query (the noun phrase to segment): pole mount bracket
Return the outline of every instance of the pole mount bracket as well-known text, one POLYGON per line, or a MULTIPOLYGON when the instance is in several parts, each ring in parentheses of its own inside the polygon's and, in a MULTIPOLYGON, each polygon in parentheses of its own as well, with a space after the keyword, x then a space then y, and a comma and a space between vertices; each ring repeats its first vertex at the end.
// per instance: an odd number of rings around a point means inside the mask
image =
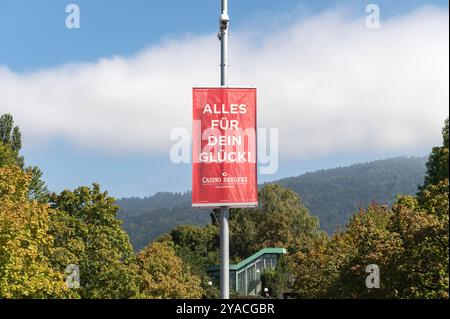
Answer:
POLYGON ((220 17, 219 22, 220 20, 220 30, 223 31, 227 29, 229 24, 229 17, 227 13, 225 12, 221 14, 220 17))

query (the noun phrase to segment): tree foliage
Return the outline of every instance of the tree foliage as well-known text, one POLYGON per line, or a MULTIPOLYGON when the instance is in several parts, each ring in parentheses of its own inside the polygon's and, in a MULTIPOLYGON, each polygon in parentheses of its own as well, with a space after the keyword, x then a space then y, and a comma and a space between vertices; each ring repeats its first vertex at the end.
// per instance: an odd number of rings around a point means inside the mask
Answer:
POLYGON ((177 227, 170 232, 170 239, 178 256, 180 256, 186 264, 190 266, 193 272, 202 278, 205 274, 208 266, 218 264, 219 260, 219 231, 217 227, 213 225, 208 225, 203 227, 191 225, 183 225, 177 227))
POLYGON ((299 297, 316 298, 448 298, 448 218, 443 222, 438 216, 427 211, 419 205, 417 199, 407 196, 399 199, 392 209, 375 205, 361 211, 351 219, 345 231, 335 234, 327 241, 315 241, 304 250, 289 256, 291 271, 295 276, 294 290, 299 297), (365 286, 366 268, 370 264, 377 264, 381 272, 381 289, 369 289, 365 286))
POLYGON ((31 176, 15 166, 9 167, 0 167, 0 298, 60 298, 68 295, 62 272, 52 266, 49 257, 53 252, 53 237, 47 235, 51 217, 54 213, 47 205, 29 200, 27 196, 31 176))
POLYGON ((138 254, 139 272, 142 282, 140 298, 145 298, 200 298, 203 294, 203 290, 201 286, 201 279, 197 276, 192 274, 190 270, 176 254, 174 248, 167 242, 153 242, 138 254))
POLYGON ((449 121, 448 117, 445 121, 444 129, 443 127, 442 131, 443 141, 443 145, 438 147, 433 147, 432 151, 426 164, 427 170, 424 185, 419 189, 421 190, 426 188, 430 185, 437 185, 441 181, 449 177, 449 121))
POLYGON ((28 197, 35 199, 42 203, 46 202, 48 193, 48 190, 41 178, 42 174, 41 170, 36 166, 25 167, 24 157, 19 154, 22 146, 21 133, 19 127, 14 125, 14 121, 11 114, 4 114, 0 116, 0 167, 10 165, 15 165, 23 169, 31 174, 31 180, 29 183, 28 197))
POLYGON ((134 253, 130 243, 128 237, 121 227, 121 223, 116 217, 118 208, 115 204, 115 199, 108 196, 107 192, 101 192, 99 184, 93 184, 91 188, 87 187, 80 187, 72 191, 65 190, 60 194, 50 194, 50 206, 59 212, 54 216, 51 232, 55 239, 56 254, 54 256, 53 262, 60 267, 65 267, 70 264, 77 264, 80 270, 81 287, 78 292, 82 298, 130 298, 138 294, 138 286, 137 267, 134 253))
POLYGON ((0 167, 13 166, 17 165, 17 158, 16 160, 17 153, 9 146, 0 142, 0 167))
POLYGON ((443 163, 448 162, 448 119, 444 128, 444 147, 434 148, 427 165, 428 168, 424 186, 420 187, 419 196, 399 196, 395 204, 391 207, 373 204, 353 216, 345 229, 336 233, 328 240, 319 239, 307 244, 289 257, 289 268, 295 279, 293 288, 299 297, 378 298, 448 298, 449 280, 449 231, 448 172, 442 168, 443 163), (364 271, 369 264, 378 264, 381 274, 380 289, 368 289, 364 282, 368 274, 364 271))
POLYGON ((19 151, 21 150, 22 144, 21 138, 21 134, 20 130, 18 126, 14 126, 14 122, 13 118, 11 114, 4 114, 0 116, 0 142, 1 144, 9 146, 10 148, 15 154, 16 165, 23 167, 24 161, 23 157, 19 156, 19 151))
POLYGON ((231 255, 238 259, 242 259, 247 257, 259 250, 266 247, 284 247, 290 250, 294 250, 298 238, 309 236, 316 236, 319 232, 319 222, 317 218, 310 215, 308 211, 303 205, 298 195, 288 189, 277 184, 267 184, 259 191, 259 198, 260 206, 256 209, 232 209, 230 215, 231 247, 231 255))
POLYGON ((281 258, 274 269, 269 269, 262 273, 261 277, 261 281, 262 287, 267 288, 269 296, 273 298, 282 299, 286 290, 289 285, 289 280, 285 260, 284 258, 281 258))

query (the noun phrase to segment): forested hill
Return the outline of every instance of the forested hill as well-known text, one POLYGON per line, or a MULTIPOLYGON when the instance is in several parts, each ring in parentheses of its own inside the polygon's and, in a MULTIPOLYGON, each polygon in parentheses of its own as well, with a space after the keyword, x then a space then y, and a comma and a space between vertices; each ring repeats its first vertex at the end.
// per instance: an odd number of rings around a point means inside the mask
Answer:
POLYGON ((428 157, 399 157, 331 169, 318 171, 280 180, 276 182, 298 193, 304 204, 312 214, 319 217, 321 228, 330 233, 334 232, 337 226, 345 226, 350 216, 360 208, 374 201, 380 204, 392 204, 398 194, 416 194, 418 185, 423 185, 426 169, 425 164, 428 157))
MULTIPOLYGON (((423 183, 426 167, 426 157, 398 157, 331 169, 318 171, 276 181, 299 194, 303 202, 312 214, 320 218, 321 228, 332 234, 338 225, 344 226, 351 215, 361 207, 367 206, 372 200, 380 204, 392 204, 397 194, 416 194, 417 186, 423 183)), ((191 192, 184 193, 158 193, 153 196, 144 198, 125 198, 117 201, 120 207, 119 218, 124 220, 124 227, 129 235, 133 245, 136 250, 143 248, 151 240, 181 224, 191 224, 200 225, 208 223, 210 219, 208 210, 191 209, 191 192)))
POLYGON ((210 221, 210 212, 206 210, 193 209, 191 206, 191 192, 181 193, 160 192, 152 196, 143 198, 124 198, 117 201, 120 209, 117 217, 124 221, 123 226, 125 230, 128 234, 135 250, 139 250, 143 248, 153 239, 171 230, 176 226, 182 224, 204 225, 210 221))

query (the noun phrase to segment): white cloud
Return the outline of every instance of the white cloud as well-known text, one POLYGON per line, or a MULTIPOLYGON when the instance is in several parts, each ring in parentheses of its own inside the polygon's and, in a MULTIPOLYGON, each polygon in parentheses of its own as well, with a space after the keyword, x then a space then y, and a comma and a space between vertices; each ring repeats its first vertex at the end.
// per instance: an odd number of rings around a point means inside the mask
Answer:
MULTIPOLYGON (((230 41, 230 81, 233 86, 252 84, 258 88, 259 126, 264 127, 279 127, 281 153, 297 157, 326 155, 339 151, 412 149, 435 144, 440 141, 440 127, 448 113, 449 99, 449 54, 448 11, 427 8, 383 22, 380 29, 365 28, 364 17, 357 19, 347 17, 341 12, 329 12, 303 19, 299 22, 272 32, 232 30, 230 41)), ((144 50, 129 58, 118 57, 102 59, 95 63, 72 64, 31 73, 19 74, 0 66, 0 113, 11 112, 23 130, 25 140, 32 144, 43 144, 55 137, 66 138, 78 146, 103 152, 143 152, 151 154, 168 154, 171 143, 167 137, 174 127, 191 127, 191 87, 195 85, 217 85, 219 78, 219 44, 214 34, 169 40, 144 50)))

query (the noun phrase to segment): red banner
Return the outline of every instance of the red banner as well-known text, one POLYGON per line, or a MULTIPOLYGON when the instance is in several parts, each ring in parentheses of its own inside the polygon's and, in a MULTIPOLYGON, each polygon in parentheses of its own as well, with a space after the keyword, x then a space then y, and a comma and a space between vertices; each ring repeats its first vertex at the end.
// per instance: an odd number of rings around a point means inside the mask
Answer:
POLYGON ((217 207, 221 206, 242 207, 257 207, 257 165, 256 142, 256 89, 252 88, 193 88, 193 160, 192 183, 192 206, 197 207, 217 207))

